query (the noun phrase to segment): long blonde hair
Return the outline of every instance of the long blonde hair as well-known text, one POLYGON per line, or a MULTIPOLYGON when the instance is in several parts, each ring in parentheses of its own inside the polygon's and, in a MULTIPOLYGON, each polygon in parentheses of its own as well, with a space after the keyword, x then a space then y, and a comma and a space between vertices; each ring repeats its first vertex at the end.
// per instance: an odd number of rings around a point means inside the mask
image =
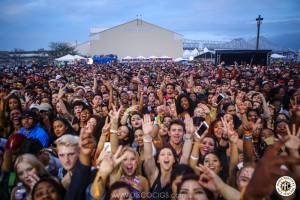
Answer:
POLYGON ((46 170, 44 166, 34 155, 30 154, 25 154, 18 156, 14 164, 14 168, 15 172, 17 172, 17 168, 20 163, 27 163, 32 166, 32 167, 36 169, 37 173, 38 176, 40 177, 47 176, 51 176, 47 170, 46 170))
MULTIPOLYGON (((139 155, 137 151, 130 147, 126 146, 122 151, 121 155, 122 155, 127 151, 128 151, 134 154, 135 157, 137 162, 137 169, 135 171, 135 176, 141 175, 142 174, 141 171, 141 165, 139 161, 139 155)), ((123 164, 121 163, 119 170, 119 173, 117 173, 121 176, 124 175, 124 170, 123 170, 121 165, 123 164)))

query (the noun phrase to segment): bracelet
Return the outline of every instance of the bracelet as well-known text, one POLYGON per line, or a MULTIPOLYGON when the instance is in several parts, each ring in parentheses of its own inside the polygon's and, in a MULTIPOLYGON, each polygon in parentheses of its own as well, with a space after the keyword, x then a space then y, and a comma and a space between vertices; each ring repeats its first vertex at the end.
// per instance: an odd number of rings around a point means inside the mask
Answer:
POLYGON ((191 155, 190 158, 193 160, 197 160, 198 162, 199 158, 200 157, 195 157, 191 155))
POLYGON ((243 138, 243 140, 250 141, 252 141, 253 138, 251 134, 251 136, 244 135, 243 138))
POLYGON ((143 142, 146 143, 151 143, 152 141, 152 137, 149 135, 145 135, 143 138, 143 142))
POLYGON ((119 131, 115 130, 110 130, 111 135, 112 134, 115 134, 119 131))

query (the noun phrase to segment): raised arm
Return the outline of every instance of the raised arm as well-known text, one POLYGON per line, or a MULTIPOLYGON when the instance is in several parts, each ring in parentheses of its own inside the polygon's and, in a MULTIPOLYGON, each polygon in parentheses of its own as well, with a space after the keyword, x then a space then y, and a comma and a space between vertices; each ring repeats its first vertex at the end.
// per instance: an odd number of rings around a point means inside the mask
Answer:
POLYGON ((108 89, 109 93, 109 103, 108 108, 111 109, 112 109, 113 105, 113 88, 110 82, 111 81, 105 80, 103 81, 105 82, 103 82, 107 89, 108 89))
POLYGON ((69 119, 73 118, 71 117, 73 116, 69 113, 63 100, 63 98, 65 94, 65 89, 67 86, 66 84, 65 86, 59 89, 58 98, 58 104, 59 104, 62 111, 62 114, 66 116, 69 119))
POLYGON ((200 148, 202 148, 202 142, 204 138, 205 138, 208 133, 208 130, 206 130, 199 139, 195 134, 194 140, 195 140, 192 151, 189 162, 191 167, 193 168, 196 173, 200 173, 199 172, 197 169, 198 162, 200 157, 200 148))
POLYGON ((193 138, 193 133, 195 132, 195 128, 193 124, 193 119, 189 116, 188 115, 185 119, 186 134, 184 136, 184 143, 182 153, 182 155, 180 159, 180 163, 183 164, 188 164, 190 156, 192 150, 193 138))
POLYGON ((111 147, 112 153, 116 153, 117 149, 118 149, 119 143, 118 138, 116 134, 118 130, 119 116, 120 116, 121 106, 118 111, 116 110, 115 106, 113 106, 113 110, 109 113, 111 119, 110 136, 111 147))
POLYGON ((106 117, 104 126, 103 126, 101 135, 99 141, 97 145, 97 148, 95 153, 94 160, 99 156, 102 151, 107 138, 109 136, 110 132, 110 124, 112 124, 108 122, 109 117, 106 117))
POLYGON ((91 196, 95 199, 99 199, 103 196, 105 192, 105 188, 111 175, 114 170, 124 158, 125 158, 126 154, 120 155, 122 150, 122 146, 119 146, 119 147, 115 154, 113 156, 111 153, 104 150, 100 155, 97 160, 98 170, 95 178, 92 184, 90 191, 91 196))
POLYGON ((239 138, 238 134, 235 130, 234 132, 233 124, 228 123, 226 120, 226 119, 221 118, 223 125, 224 128, 227 133, 229 139, 230 155, 229 172, 229 176, 228 181, 229 185, 233 186, 235 181, 235 169, 238 163, 238 147, 237 145, 239 138))
POLYGON ((89 182, 91 175, 91 171, 92 153, 95 149, 96 145, 96 142, 93 135, 93 131, 94 131, 92 126, 87 125, 87 126, 81 129, 79 140, 79 144, 80 150, 79 159, 76 164, 71 178, 71 182, 64 199, 67 200, 71 200, 84 199, 85 194, 85 190, 88 186, 90 182, 89 182))
POLYGON ((213 171, 207 167, 202 165, 201 164, 198 168, 198 170, 202 172, 199 182, 203 187, 209 190, 214 193, 215 191, 227 200, 240 200, 240 192, 223 182, 221 178, 213 171))
POLYGON ((151 120, 150 115, 145 115, 143 121, 143 127, 142 125, 144 136, 143 135, 144 147, 144 160, 145 158, 144 165, 145 171, 149 181, 150 181, 150 185, 152 185, 156 177, 155 175, 158 174, 158 169, 155 163, 155 159, 153 155, 152 144, 152 138, 151 133, 153 130, 153 122, 151 122, 151 120))
POLYGON ((93 93, 96 94, 97 92, 98 87, 98 83, 96 75, 94 75, 93 84, 93 93))

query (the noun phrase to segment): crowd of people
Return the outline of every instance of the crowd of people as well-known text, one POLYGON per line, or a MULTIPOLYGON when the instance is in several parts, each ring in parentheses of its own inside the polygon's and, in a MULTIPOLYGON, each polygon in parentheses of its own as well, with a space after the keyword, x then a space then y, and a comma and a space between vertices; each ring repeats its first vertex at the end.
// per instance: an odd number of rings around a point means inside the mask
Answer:
POLYGON ((190 64, 166 63, 137 63, 131 64, 112 63, 87 65, 76 64, 60 68, 51 66, 37 67, 20 67, 14 68, 4 67, 0 73, 0 163, 1 167, 0 180, 0 199, 62 200, 129 199, 135 200, 146 199, 172 199, 221 200, 300 199, 299 187, 288 197, 280 195, 275 189, 276 181, 283 176, 288 176, 294 179, 296 185, 300 185, 300 64, 294 63, 267 66, 253 65, 241 65, 227 66, 223 64, 216 67, 212 65, 196 63, 190 64))

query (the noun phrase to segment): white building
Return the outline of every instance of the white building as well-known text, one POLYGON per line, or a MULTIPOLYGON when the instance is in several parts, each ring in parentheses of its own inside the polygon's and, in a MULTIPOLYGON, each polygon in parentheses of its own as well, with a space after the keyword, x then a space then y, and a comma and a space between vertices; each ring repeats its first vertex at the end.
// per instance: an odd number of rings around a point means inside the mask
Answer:
POLYGON ((177 58, 183 56, 183 47, 182 40, 183 36, 177 33, 139 19, 136 19, 117 26, 95 33, 90 33, 89 41, 76 46, 76 49, 80 54, 85 55, 93 56, 94 55, 101 55, 114 54, 121 58, 128 56, 135 57, 142 56, 147 58, 151 56, 168 56, 172 58, 177 58))

